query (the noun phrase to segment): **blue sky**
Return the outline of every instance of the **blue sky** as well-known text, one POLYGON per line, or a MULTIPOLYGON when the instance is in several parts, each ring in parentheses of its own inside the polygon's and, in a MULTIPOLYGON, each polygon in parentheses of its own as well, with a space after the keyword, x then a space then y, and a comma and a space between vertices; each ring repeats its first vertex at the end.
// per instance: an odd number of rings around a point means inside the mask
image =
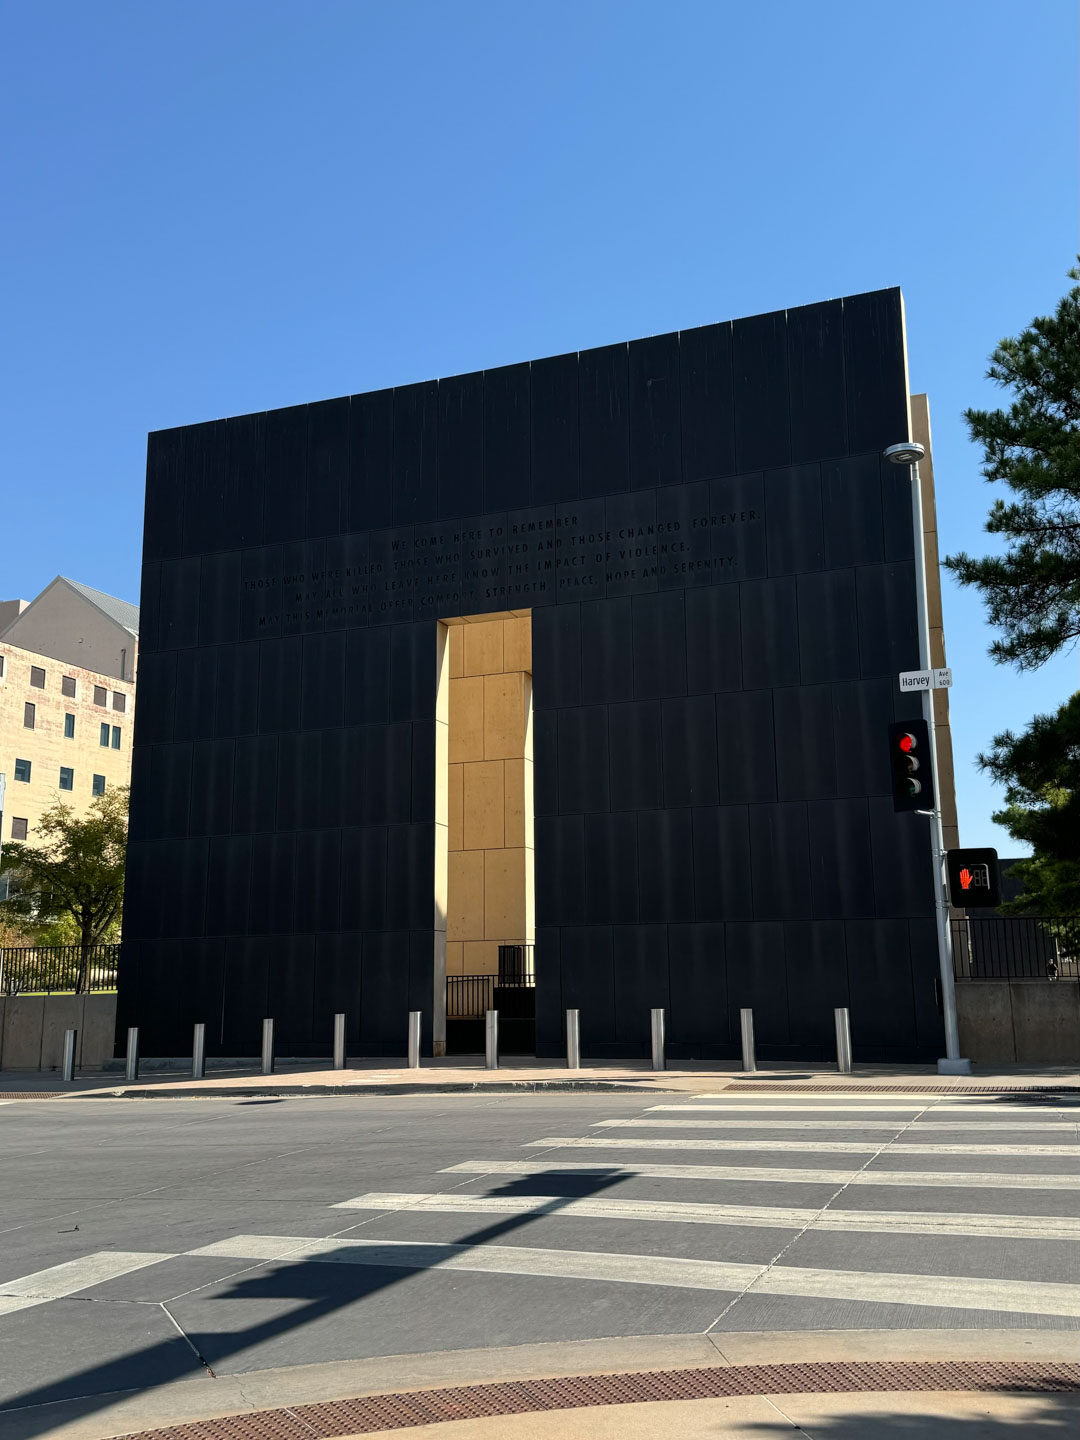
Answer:
MULTIPOLYGON (((0 597, 33 596, 56 572, 137 599, 147 430, 464 371, 900 283, 907 301, 912 388, 930 393, 943 548, 986 549, 981 527, 990 496, 960 416, 964 405, 994 401, 982 374, 992 344, 1055 304, 1078 248, 1076 6, 1065 2, 913 0, 907 6, 618 0, 390 0, 203 0, 150 4, 142 0, 6 0, 0 72, 3 316, 0 435, 3 512, 0 597)), ((1078 683, 1075 653, 1025 677, 991 664, 980 602, 946 580, 945 599, 962 842, 1016 848, 988 819, 998 795, 972 766, 994 732, 1059 704, 1078 683)))

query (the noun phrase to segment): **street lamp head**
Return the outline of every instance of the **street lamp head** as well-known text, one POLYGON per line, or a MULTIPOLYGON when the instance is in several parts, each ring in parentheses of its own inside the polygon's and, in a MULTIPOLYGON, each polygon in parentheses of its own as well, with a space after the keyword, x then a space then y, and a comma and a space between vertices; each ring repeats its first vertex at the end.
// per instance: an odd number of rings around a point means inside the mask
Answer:
POLYGON ((910 441, 888 446, 883 453, 886 459, 896 465, 910 465, 915 464, 925 456, 925 447, 918 442, 910 441))

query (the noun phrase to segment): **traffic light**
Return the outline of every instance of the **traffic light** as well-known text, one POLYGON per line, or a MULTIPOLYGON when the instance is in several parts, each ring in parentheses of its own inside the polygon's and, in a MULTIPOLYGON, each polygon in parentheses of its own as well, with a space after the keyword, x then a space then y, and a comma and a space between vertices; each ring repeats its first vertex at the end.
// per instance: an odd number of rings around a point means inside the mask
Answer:
POLYGON ((935 809, 935 799, 931 745, 927 723, 922 719, 913 719, 890 725, 889 734, 893 805, 896 812, 931 810, 935 809))
POLYGON ((1001 903, 1000 873, 997 851, 992 848, 966 848, 946 851, 949 896, 952 905, 962 908, 996 907, 1001 903))

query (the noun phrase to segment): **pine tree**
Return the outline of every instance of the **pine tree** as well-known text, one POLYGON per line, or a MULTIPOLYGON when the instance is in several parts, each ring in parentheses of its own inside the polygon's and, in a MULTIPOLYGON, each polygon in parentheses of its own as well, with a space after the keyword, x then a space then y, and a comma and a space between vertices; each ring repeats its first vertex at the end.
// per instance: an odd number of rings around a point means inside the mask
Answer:
POLYGON ((1014 865, 1011 875, 1022 882, 1023 894, 1006 908, 1021 913, 1060 915, 1080 913, 1080 693, 1051 715, 1038 715, 1019 737, 1008 731, 996 737, 990 752, 979 757, 979 765, 1005 787, 1006 807, 992 816, 1013 838, 1031 845, 1034 855, 1014 865))
MULTIPOLYGON (((1080 637, 1080 284, 1064 295, 1053 316, 1036 318, 1017 338, 1003 339, 993 352, 986 376, 1015 395, 1008 409, 965 411, 971 437, 983 446, 983 473, 989 482, 1005 484, 1013 495, 993 501, 986 531, 1005 538, 1005 553, 978 558, 960 552, 944 562, 961 583, 981 591, 991 623, 1003 633, 990 647, 994 657, 1023 669, 1035 668, 1080 637)), ((1080 281, 1080 267, 1069 270, 1069 278, 1080 281)))

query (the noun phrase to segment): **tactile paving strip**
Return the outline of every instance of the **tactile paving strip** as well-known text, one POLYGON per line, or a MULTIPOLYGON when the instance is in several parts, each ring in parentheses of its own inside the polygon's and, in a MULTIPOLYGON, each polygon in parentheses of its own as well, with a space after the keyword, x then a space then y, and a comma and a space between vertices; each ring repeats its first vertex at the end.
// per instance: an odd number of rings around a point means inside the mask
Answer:
POLYGON ((0 1100, 6 1101, 27 1100, 41 1100, 66 1098, 74 1092, 56 1091, 20 1091, 10 1092, 0 1091, 0 1100))
POLYGON ((332 1437, 416 1428, 440 1422, 633 1403, 807 1393, 974 1391, 1043 1393, 1080 1391, 1080 1366, 1056 1362, 1019 1361, 883 1362, 861 1361, 737 1366, 559 1377, 376 1395, 237 1415, 133 1433, 122 1440, 328 1440, 332 1437))

